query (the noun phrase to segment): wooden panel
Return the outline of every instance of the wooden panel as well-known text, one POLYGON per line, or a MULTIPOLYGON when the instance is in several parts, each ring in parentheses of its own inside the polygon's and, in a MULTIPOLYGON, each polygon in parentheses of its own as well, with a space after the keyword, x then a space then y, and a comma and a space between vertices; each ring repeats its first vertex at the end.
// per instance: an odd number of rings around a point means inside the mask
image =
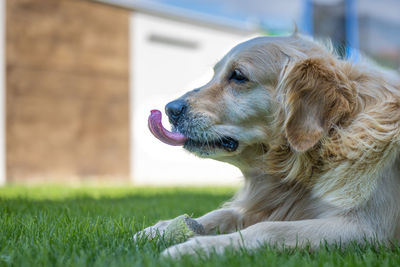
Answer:
POLYGON ((124 10, 88 1, 70 0, 7 0, 7 171, 9 181, 51 181, 55 182, 67 180, 99 179, 128 180, 129 170, 129 12, 124 10))

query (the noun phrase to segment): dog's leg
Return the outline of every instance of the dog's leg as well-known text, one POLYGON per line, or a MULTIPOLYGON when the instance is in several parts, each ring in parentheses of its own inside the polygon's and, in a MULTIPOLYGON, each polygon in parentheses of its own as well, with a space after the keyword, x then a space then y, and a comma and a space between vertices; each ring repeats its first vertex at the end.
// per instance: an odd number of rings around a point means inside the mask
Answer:
POLYGON ((207 254, 215 250, 219 254, 223 253, 225 248, 230 246, 236 249, 243 247, 247 249, 255 249, 266 243, 273 245, 283 245, 286 247, 304 246, 308 244, 313 248, 318 248, 322 242, 345 244, 353 240, 362 242, 367 238, 371 238, 375 237, 372 231, 355 222, 345 218, 331 218, 327 219, 317 219, 298 221, 276 222, 264 222, 258 223, 247 228, 242 231, 224 235, 212 236, 201 236, 190 239, 186 242, 170 247, 163 252, 163 256, 177 257, 182 254, 190 254, 195 255, 197 250, 201 250, 207 254))
POLYGON ((241 214, 237 210, 230 208, 224 208, 212 211, 196 219, 197 223, 198 222, 204 227, 206 236, 207 235, 221 233, 230 233, 243 228, 243 222, 241 214))
MULTIPOLYGON (((220 233, 229 233, 237 230, 242 229, 242 225, 240 213, 233 209, 226 209, 222 209, 214 210, 196 219, 195 220, 201 224, 204 228, 206 235, 220 233)), ((134 235, 134 240, 142 236, 146 236, 147 238, 151 239, 155 238, 158 234, 161 235, 163 234, 168 225, 172 220, 163 220, 165 221, 160 221, 156 224, 152 226, 148 227, 134 235)))

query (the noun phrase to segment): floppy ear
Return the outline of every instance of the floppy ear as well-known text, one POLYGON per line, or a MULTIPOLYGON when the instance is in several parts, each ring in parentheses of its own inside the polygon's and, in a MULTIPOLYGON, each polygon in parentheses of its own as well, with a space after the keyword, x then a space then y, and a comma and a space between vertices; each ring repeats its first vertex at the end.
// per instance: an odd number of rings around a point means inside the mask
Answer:
POLYGON ((284 128, 287 139, 292 148, 299 152, 304 152, 315 146, 327 132, 332 125, 338 123, 350 114, 354 97, 352 88, 346 77, 333 64, 333 62, 323 58, 308 58, 294 63, 290 66, 283 78, 282 84, 283 88, 283 93, 286 97, 285 106, 286 116, 284 128))

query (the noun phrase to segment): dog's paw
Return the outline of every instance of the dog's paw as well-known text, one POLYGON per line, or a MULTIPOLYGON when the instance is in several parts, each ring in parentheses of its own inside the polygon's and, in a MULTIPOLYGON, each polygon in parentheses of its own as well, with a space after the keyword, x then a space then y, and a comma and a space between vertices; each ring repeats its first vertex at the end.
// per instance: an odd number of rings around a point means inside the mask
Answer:
POLYGON ((192 239, 188 241, 183 243, 172 246, 164 250, 161 254, 164 257, 176 258, 180 258, 183 255, 190 255, 194 256, 198 255, 200 248, 200 246, 196 245, 192 240, 194 239, 192 239))
POLYGON ((141 231, 137 232, 133 237, 133 241, 136 242, 141 239, 146 238, 147 240, 151 240, 160 236, 164 236, 163 235, 165 231, 170 222, 170 220, 166 220, 168 221, 161 221, 154 225, 146 228, 141 231))
POLYGON ((183 255, 200 256, 208 256, 212 253, 223 254, 225 247, 230 244, 224 241, 218 240, 217 236, 201 236, 197 237, 194 237, 183 243, 172 246, 164 250, 161 255, 164 257, 178 258, 183 255))

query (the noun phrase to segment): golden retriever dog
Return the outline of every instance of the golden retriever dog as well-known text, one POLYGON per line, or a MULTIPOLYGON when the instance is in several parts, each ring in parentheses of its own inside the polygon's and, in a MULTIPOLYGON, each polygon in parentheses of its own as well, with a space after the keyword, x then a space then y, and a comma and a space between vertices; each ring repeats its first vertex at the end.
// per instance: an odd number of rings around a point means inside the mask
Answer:
MULTIPOLYGON (((400 161, 399 157, 400 133, 400 82, 394 75, 376 70, 369 66, 339 59, 325 46, 297 34, 285 37, 260 37, 242 43, 235 47, 215 65, 213 78, 207 84, 184 95, 166 106, 166 112, 173 127, 172 133, 157 126, 161 120, 152 118, 149 125, 156 137, 168 144, 179 145, 198 156, 230 163, 239 168, 244 176, 244 185, 234 198, 222 207, 196 219, 205 228, 205 234, 167 248, 162 254, 176 257, 182 254, 194 254, 198 251, 223 253, 225 247, 255 249, 266 243, 288 247, 310 246, 317 249, 321 243, 346 245, 350 242, 374 242, 386 244, 400 244, 400 161)), ((157 232, 162 233, 170 221, 162 221, 138 233, 152 238, 157 232)))

